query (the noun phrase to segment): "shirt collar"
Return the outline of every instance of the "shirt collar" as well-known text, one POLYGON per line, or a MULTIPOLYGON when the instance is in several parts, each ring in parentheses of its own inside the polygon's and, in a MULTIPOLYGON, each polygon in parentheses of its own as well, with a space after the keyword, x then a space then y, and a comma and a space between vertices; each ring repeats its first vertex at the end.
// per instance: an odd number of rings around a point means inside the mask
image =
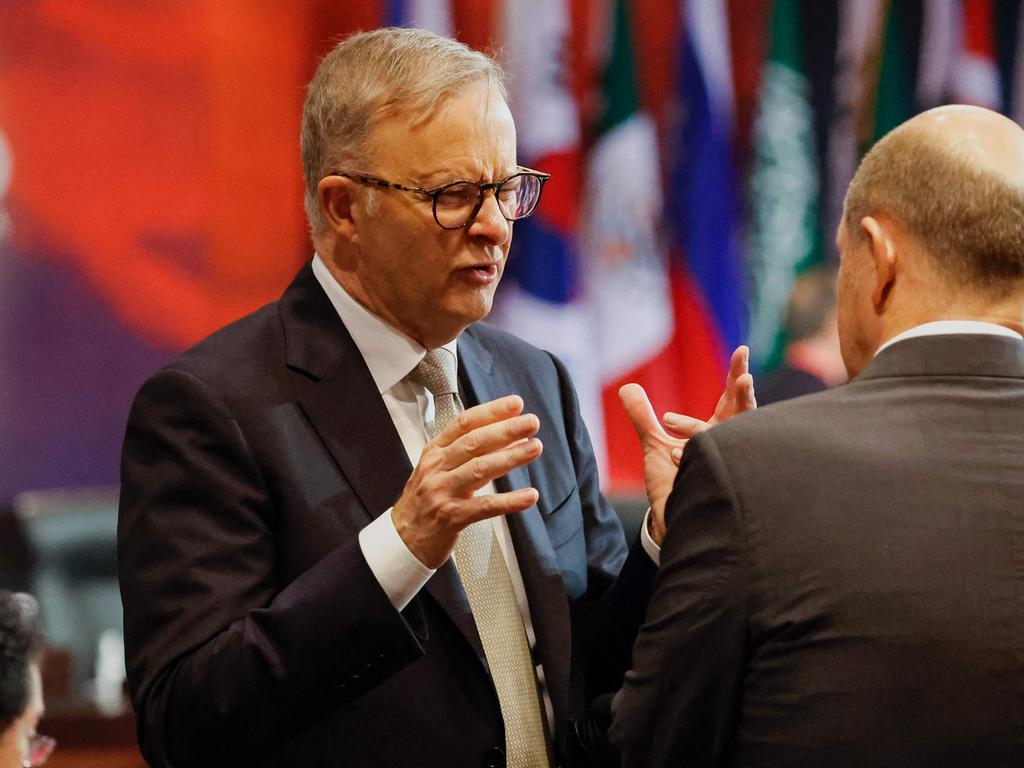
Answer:
MULTIPOLYGON (((312 271, 347 329, 360 352, 380 393, 388 391, 407 376, 423 359, 427 350, 417 342, 364 307, 344 289, 324 263, 319 254, 313 254, 312 271)), ((444 345, 458 360, 456 352, 457 338, 444 345)))
POLYGON ((1021 334, 997 324, 979 321, 965 320, 945 320, 928 322, 911 328, 893 337, 881 345, 876 351, 876 355, 886 348, 901 341, 911 338, 925 336, 956 334, 981 334, 1005 336, 1019 339, 1023 338, 1021 334))

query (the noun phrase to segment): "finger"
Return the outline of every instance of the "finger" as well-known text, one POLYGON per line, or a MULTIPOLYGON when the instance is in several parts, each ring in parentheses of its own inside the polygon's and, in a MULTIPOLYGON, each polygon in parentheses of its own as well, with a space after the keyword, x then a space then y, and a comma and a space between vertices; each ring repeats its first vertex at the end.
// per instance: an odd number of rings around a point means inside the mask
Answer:
POLYGON ((668 412, 663 415, 662 424, 674 434, 684 439, 688 439, 695 434, 708 428, 707 422, 682 414, 672 412, 668 412))
POLYGON ((716 406, 713 416, 709 421, 709 425, 713 425, 744 411, 749 410, 756 406, 753 399, 753 380, 749 372, 749 348, 741 345, 732 354, 724 390, 716 406))
POLYGON ((471 494, 512 470, 530 463, 540 455, 543 449, 541 441, 536 438, 531 438, 523 442, 483 456, 476 457, 453 469, 449 474, 450 489, 454 495, 463 496, 471 494))
POLYGON ((637 436, 643 441, 651 434, 664 434, 646 392, 640 384, 630 383, 620 387, 619 396, 637 436))
POLYGON ((681 461, 683 454, 683 447, 678 447, 671 450, 671 458, 676 467, 678 467, 681 461))
POLYGON ((736 384, 736 394, 738 412, 753 410, 757 408, 754 384, 754 380, 752 374, 746 373, 738 378, 736 384))
POLYGON ((749 371, 749 348, 744 345, 740 345, 734 351, 731 356, 730 361, 729 371, 727 379, 727 384, 734 382, 749 371))
POLYGON ((460 437, 445 449, 445 469, 452 469, 476 457, 486 455, 521 442, 537 433, 540 426, 539 418, 532 414, 525 414, 491 424, 479 427, 460 437))
POLYGON ((465 501, 462 506, 462 513, 468 524, 477 521, 523 511, 536 504, 539 498, 539 492, 531 487, 508 492, 475 496, 465 501))
POLYGON ((449 424, 434 438, 433 442, 442 447, 446 447, 463 435, 477 428, 519 415, 522 411, 524 404, 522 398, 518 395, 510 395, 472 407, 459 414, 458 418, 449 424))

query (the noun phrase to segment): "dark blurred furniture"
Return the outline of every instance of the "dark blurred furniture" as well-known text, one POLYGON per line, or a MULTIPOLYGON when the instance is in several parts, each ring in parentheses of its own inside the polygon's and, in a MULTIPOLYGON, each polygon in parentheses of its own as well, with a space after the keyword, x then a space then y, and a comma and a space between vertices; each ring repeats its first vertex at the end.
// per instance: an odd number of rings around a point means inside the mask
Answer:
POLYGON ((635 496, 609 496, 608 499, 617 513, 624 530, 627 542, 631 545, 639 534, 644 518, 649 507, 647 498, 643 495, 635 496))
POLYGON ((0 504, 0 589, 11 591, 29 591, 31 587, 33 560, 30 546, 19 519, 10 505, 0 504))
POLYGON ((135 720, 130 712, 113 719, 88 710, 58 711, 49 712, 39 726, 39 731, 57 740, 57 747, 47 764, 47 768, 145 768, 146 764, 137 747, 135 732, 135 720))
POLYGON ((14 509, 35 561, 29 589, 39 600, 47 645, 69 651, 72 698, 87 699, 89 682, 96 674, 96 662, 102 638, 106 654, 106 677, 120 675, 117 665, 123 665, 123 653, 117 649, 122 635, 122 613, 116 574, 116 536, 118 491, 116 487, 34 490, 19 494, 14 501, 14 509))

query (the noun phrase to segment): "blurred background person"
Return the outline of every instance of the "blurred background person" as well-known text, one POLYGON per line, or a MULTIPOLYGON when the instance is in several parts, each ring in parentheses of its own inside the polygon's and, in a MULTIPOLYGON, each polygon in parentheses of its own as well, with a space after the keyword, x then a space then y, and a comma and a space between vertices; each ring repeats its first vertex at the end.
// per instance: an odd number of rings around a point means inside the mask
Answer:
POLYGON ((787 341, 783 354, 783 364, 757 379, 757 401, 760 406, 822 390, 846 381, 846 371, 840 351, 836 311, 836 270, 830 266, 817 266, 799 275, 787 302, 784 329, 787 341))
POLYGON ((42 644, 38 626, 38 605, 28 594, 0 591, 0 768, 34 768, 44 764, 55 746, 53 739, 37 734, 36 729, 43 715, 44 707, 40 667, 42 652, 42 644))

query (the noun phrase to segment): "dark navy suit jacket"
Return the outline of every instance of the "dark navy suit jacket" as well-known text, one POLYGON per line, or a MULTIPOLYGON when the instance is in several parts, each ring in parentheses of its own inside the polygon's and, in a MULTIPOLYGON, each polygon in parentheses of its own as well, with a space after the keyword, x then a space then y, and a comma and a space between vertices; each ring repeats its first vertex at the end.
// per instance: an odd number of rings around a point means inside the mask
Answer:
MULTIPOLYGON (((153 766, 455 766, 504 765, 504 733, 498 703, 464 594, 451 564, 445 564, 404 611, 397 612, 370 571, 358 545, 358 531, 397 500, 412 469, 399 437, 358 349, 307 265, 279 300, 211 336, 157 373, 140 390, 130 415, 123 454, 119 554, 128 672, 143 753, 153 766)), ((631 644, 643 615, 654 567, 638 544, 628 551, 616 516, 599 491, 594 457, 569 376, 556 358, 502 332, 477 323, 459 338, 460 377, 469 405, 517 392, 540 421, 544 452, 536 462, 497 481, 498 490, 531 485, 541 493, 538 505, 508 519, 536 634, 536 647, 557 722, 554 738, 559 763, 564 761, 563 726, 591 696, 618 688, 628 663, 631 644)))

